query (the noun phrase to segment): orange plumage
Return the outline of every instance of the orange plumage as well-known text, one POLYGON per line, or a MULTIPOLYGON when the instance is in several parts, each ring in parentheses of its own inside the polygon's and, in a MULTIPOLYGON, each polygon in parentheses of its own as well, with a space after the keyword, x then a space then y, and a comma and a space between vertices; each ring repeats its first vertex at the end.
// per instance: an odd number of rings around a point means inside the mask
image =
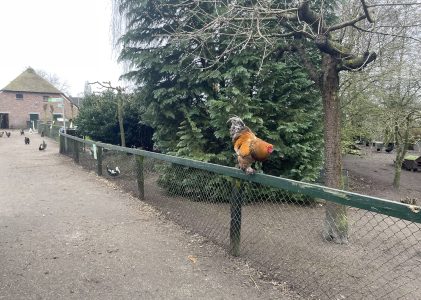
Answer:
POLYGON ((237 155, 239 167, 248 174, 251 174, 255 172, 255 170, 251 168, 251 164, 256 161, 263 161, 267 159, 273 150, 273 145, 264 141, 256 136, 244 123, 239 117, 234 117, 227 120, 231 123, 230 134, 234 145, 234 149, 237 155))

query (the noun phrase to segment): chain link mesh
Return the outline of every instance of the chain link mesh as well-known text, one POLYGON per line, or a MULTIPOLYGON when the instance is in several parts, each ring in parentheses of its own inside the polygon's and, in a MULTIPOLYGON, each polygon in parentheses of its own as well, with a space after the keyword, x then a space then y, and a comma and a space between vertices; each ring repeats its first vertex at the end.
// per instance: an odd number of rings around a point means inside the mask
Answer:
POLYGON ((50 138, 54 139, 54 140, 58 141, 59 137, 59 130, 61 126, 54 125, 42 123, 38 123, 38 133, 50 138))
MULTIPOLYGON (((421 224, 416 223, 352 207, 347 207, 348 244, 336 244, 323 238, 322 234, 326 217, 326 201, 226 176, 146 157, 140 160, 133 154, 103 149, 101 174, 123 190, 141 198, 161 211, 167 218, 225 248, 234 255, 239 254, 266 277, 286 284, 305 298, 312 299, 420 299, 421 285, 421 224), (115 176, 107 171, 117 168, 122 172, 115 176), (138 176, 143 179, 143 185, 138 183, 138 176)), ((78 157, 79 164, 88 170, 98 171, 98 154, 93 147, 67 138, 66 146, 62 153, 74 158, 78 157)))

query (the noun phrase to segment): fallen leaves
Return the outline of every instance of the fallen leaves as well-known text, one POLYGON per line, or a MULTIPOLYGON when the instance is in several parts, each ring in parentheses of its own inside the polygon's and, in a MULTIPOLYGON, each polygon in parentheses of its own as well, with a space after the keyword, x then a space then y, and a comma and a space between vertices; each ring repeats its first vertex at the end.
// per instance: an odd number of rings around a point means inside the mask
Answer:
POLYGON ((197 260, 197 257, 193 255, 189 255, 187 258, 194 264, 196 264, 197 260))

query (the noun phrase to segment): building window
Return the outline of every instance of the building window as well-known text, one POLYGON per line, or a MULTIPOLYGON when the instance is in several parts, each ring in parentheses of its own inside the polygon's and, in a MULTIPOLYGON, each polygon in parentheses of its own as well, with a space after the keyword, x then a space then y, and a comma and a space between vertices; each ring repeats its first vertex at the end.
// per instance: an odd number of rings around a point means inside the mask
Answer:
POLYGON ((43 96, 43 102, 48 102, 49 96, 43 96))
POLYGON ((16 100, 23 100, 23 94, 19 93, 17 93, 16 96, 16 100))
POLYGON ((62 119, 62 114, 60 113, 53 113, 53 120, 56 121, 59 119, 62 119))

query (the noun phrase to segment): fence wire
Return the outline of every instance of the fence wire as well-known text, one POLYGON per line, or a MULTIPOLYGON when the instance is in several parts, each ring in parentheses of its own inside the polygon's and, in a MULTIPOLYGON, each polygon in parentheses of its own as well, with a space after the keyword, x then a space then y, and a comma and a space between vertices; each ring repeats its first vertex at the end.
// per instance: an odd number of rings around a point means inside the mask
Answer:
POLYGON ((167 218, 223 247, 232 253, 239 254, 269 278, 286 284, 304 299, 421 299, 421 224, 353 207, 347 207, 347 214, 349 242, 345 244, 336 244, 324 239, 322 234, 326 217, 326 201, 271 187, 176 164, 113 150, 103 150, 102 154, 91 146, 67 138, 65 147, 60 148, 62 153, 71 157, 86 169, 98 172, 125 191, 129 192, 160 210, 167 218), (98 171, 98 154, 102 163, 98 171), (116 166, 121 171, 115 175, 116 166), (139 184, 140 177, 144 184, 139 184))
POLYGON ((38 133, 46 137, 48 137, 58 141, 59 137, 59 130, 61 127, 61 126, 50 124, 40 123, 39 121, 38 126, 38 133))

